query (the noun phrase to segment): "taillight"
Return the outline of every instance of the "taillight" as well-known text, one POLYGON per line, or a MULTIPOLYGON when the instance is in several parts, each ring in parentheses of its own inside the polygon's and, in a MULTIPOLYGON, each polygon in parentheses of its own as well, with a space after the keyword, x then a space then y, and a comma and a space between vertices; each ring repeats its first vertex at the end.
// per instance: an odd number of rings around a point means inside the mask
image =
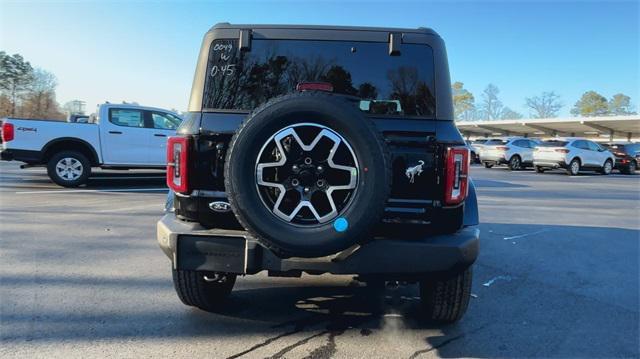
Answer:
POLYGON ((507 151, 511 148, 504 146, 498 146, 497 145, 496 150, 501 151, 507 151))
POLYGON ((561 149, 556 149, 553 151, 566 154, 570 152, 570 150, 568 149, 563 148, 561 149))
POLYGON ((188 164, 190 145, 191 141, 189 137, 169 137, 167 145, 167 186, 176 192, 183 193, 189 192, 188 173, 188 164))
POLYGON ((448 147, 446 154, 445 181, 445 195, 444 202, 448 205, 455 205, 463 202, 467 195, 469 166, 469 150, 464 147, 448 147))
POLYGON ((13 140, 15 136, 14 127, 14 125, 10 123, 3 123, 2 125, 2 129, 1 134, 3 142, 7 142, 13 140))

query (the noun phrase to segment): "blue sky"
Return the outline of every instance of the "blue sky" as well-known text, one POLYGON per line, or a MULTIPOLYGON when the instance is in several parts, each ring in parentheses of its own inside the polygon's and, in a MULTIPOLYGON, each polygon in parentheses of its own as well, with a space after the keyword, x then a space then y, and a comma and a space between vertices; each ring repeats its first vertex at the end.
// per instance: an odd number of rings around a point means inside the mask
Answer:
POLYGON ((0 49, 12 54, 20 53, 34 65, 53 72, 58 78, 58 100, 62 103, 74 99, 86 100, 90 111, 100 102, 136 101, 141 104, 186 110, 197 55, 204 33, 217 22, 358 25, 401 27, 430 27, 439 32, 447 44, 452 80, 461 81, 478 98, 488 82, 499 86, 504 104, 526 115, 523 98, 551 90, 560 94, 564 105, 560 115, 568 116, 571 107, 584 91, 595 90, 607 97, 619 92, 629 95, 637 110, 640 99, 639 26, 639 1, 538 1, 534 2, 512 1, 412 1, 406 2, 346 1, 174 2, 10 2, 0 0, 0 49))

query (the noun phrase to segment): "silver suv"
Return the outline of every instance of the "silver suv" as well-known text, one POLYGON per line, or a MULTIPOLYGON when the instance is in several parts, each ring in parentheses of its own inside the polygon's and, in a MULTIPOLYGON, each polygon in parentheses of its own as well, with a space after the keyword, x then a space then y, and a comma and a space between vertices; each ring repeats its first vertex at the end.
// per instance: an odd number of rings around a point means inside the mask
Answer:
POLYGON ((592 141, 581 138, 568 138, 546 141, 540 144, 534 154, 534 165, 537 173, 541 173, 548 169, 562 168, 566 170, 568 175, 577 175, 580 170, 595 170, 603 174, 608 175, 612 170, 615 163, 615 158, 612 153, 602 146, 592 141))
POLYGON ((513 137, 505 139, 491 139, 484 144, 480 151, 480 160, 486 168, 490 168, 496 165, 507 164, 510 170, 519 170, 533 165, 533 152, 538 143, 534 140, 522 137, 513 137))

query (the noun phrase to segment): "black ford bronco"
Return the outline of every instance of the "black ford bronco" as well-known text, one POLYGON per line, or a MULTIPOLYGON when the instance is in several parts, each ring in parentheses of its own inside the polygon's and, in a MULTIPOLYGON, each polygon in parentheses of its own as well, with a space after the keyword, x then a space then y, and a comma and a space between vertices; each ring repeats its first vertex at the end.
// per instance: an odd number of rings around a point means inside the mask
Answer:
POLYGON ((468 177, 469 152, 454 123, 448 63, 443 40, 433 30, 425 28, 411 29, 311 26, 232 25, 227 23, 215 25, 204 37, 195 73, 187 118, 168 143, 167 182, 174 195, 174 212, 166 214, 157 224, 157 238, 161 248, 171 260, 176 291, 183 303, 209 311, 222 311, 224 299, 229 295, 237 277, 267 271, 270 276, 296 276, 327 273, 355 275, 365 283, 396 281, 419 283, 425 318, 441 322, 453 322, 461 318, 469 303, 473 264, 477 257, 479 237, 477 200, 473 183, 468 177))

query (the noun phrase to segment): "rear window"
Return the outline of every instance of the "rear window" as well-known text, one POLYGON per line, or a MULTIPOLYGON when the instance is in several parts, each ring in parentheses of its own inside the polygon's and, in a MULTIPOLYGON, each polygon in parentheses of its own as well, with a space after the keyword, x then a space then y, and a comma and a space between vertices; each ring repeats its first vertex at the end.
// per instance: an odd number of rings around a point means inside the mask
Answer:
POLYGON ((634 144, 629 144, 625 145, 626 152, 633 155, 636 152, 640 152, 640 144, 636 143, 634 144))
POLYGON ((361 99, 359 107, 364 112, 371 114, 402 115, 435 117, 433 50, 429 46, 417 44, 402 44, 400 56, 389 56, 389 43, 325 41, 309 40, 275 40, 253 39, 250 51, 242 52, 237 49, 238 40, 215 40, 210 49, 203 100, 203 109, 243 110, 249 111, 275 97, 295 91, 297 85, 302 83, 319 82, 331 84, 335 93, 356 96, 361 99))
POLYGON ((633 154, 636 152, 640 151, 640 144, 636 144, 632 143, 633 144, 601 144, 603 145, 607 148, 613 150, 621 151, 629 154, 633 154))
POLYGON ((544 141, 538 144, 537 146, 542 147, 563 147, 567 145, 568 143, 568 141, 561 141, 554 140, 550 141, 544 141))
POLYGON ((507 144, 507 141, 499 139, 491 139, 493 140, 489 140, 484 144, 489 146, 494 145, 503 145, 507 144))

